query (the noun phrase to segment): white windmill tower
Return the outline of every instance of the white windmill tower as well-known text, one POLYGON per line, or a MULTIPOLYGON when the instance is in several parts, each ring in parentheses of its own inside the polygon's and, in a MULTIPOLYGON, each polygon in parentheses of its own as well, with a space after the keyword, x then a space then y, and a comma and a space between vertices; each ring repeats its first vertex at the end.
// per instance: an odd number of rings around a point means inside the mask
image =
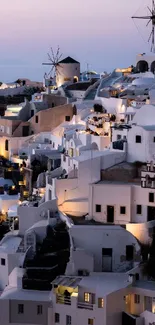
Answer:
POLYGON ((60 73, 58 69, 60 66, 59 62, 62 56, 62 54, 60 54, 60 50, 59 45, 55 54, 54 53, 52 46, 51 49, 51 53, 47 53, 49 62, 43 63, 42 64, 42 65, 51 66, 49 73, 45 73, 44 78, 44 82, 46 89, 47 87, 48 93, 50 93, 50 89, 53 85, 53 87, 57 87, 56 82, 56 78, 60 73))

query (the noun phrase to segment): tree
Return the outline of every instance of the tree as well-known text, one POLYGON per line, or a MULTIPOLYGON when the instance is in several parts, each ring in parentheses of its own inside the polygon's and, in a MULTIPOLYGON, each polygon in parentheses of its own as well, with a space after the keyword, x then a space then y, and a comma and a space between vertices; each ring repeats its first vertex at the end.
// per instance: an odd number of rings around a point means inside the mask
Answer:
POLYGON ((21 85, 22 81, 21 79, 18 79, 14 82, 16 83, 20 85, 21 85))
POLYGON ((155 234, 153 234, 153 238, 152 243, 149 250, 149 258, 146 262, 143 267, 143 271, 145 275, 147 275, 149 279, 155 280, 155 234))

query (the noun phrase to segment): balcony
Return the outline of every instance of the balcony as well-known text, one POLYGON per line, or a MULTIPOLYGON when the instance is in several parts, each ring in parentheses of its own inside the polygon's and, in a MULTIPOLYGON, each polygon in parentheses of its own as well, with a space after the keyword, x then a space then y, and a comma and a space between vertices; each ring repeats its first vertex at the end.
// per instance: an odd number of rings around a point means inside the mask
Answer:
POLYGON ((56 303, 60 304, 71 305, 71 297, 66 297, 63 295, 61 295, 57 294, 56 297, 56 303))
POLYGON ((155 164, 152 162, 149 163, 148 162, 146 166, 143 166, 142 172, 148 172, 146 174, 152 173, 150 174, 155 173, 155 164))
POLYGON ((141 172, 141 187, 144 188, 150 188, 155 189, 155 174, 152 174, 151 177, 148 173, 147 175, 147 172, 141 172))
POLYGON ((93 310, 93 304, 84 302, 78 302, 77 305, 78 308, 83 309, 93 310))
POLYGON ((85 302, 80 302, 77 300, 78 296, 78 294, 76 293, 72 293, 72 295, 67 297, 63 295, 57 294, 56 297, 56 303, 59 304, 68 305, 72 305, 74 299, 76 299, 76 308, 91 310, 93 310, 93 304, 85 302))

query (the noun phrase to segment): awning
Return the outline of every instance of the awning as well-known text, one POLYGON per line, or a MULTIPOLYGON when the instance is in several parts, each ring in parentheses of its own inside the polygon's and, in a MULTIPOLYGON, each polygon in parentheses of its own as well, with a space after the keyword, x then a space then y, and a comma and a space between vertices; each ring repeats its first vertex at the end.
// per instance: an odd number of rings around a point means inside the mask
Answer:
POLYGON ((76 288, 82 279, 83 278, 77 277, 70 277, 60 276, 56 278, 52 283, 52 285, 56 285, 59 286, 59 285, 72 288, 76 288))

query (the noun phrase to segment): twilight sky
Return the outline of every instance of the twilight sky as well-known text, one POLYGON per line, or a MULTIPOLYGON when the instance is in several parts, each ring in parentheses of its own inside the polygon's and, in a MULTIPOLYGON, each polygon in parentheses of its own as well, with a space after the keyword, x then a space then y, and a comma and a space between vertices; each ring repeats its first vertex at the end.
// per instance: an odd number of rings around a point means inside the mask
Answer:
POLYGON ((1 2, 0 37, 0 81, 12 81, 18 78, 26 77, 35 80, 42 80, 44 72, 49 70, 42 66, 42 62, 47 60, 47 53, 51 46, 56 51, 58 43, 64 56, 70 55, 81 62, 81 70, 85 70, 88 62, 91 69, 101 72, 105 70, 110 71, 117 67, 124 67, 135 63, 135 54, 143 52, 148 52, 149 48, 146 42, 149 31, 145 31, 143 22, 137 22, 137 29, 130 17, 135 14, 141 15, 148 14, 146 7, 151 1, 147 0, 58 0, 6 0, 1 2), (136 30, 141 30, 141 36, 136 30))

